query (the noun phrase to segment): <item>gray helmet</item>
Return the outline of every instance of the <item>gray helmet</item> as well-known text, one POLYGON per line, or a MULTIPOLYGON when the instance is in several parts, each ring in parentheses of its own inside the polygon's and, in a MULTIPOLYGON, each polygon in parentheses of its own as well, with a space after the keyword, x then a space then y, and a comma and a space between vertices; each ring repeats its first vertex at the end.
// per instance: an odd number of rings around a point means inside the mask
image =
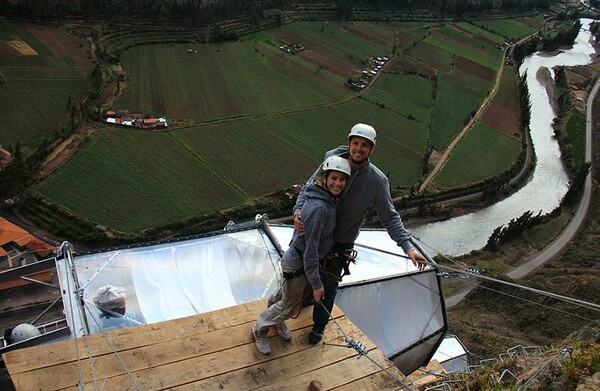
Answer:
POLYGON ((367 139, 371 141, 373 145, 376 145, 376 141, 377 135, 375 130, 372 126, 362 123, 358 123, 352 127, 350 132, 348 135, 348 139, 354 136, 359 136, 367 139))
POLYGON ((346 175, 350 176, 351 170, 349 162, 344 158, 337 156, 330 156, 324 160, 323 165, 322 171, 338 171, 346 174, 346 175))

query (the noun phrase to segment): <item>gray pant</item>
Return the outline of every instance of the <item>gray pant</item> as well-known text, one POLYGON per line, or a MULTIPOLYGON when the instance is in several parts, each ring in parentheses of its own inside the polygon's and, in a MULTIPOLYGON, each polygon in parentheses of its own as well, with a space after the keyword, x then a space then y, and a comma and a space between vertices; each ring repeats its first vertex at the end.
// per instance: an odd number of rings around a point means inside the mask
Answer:
POLYGON ((260 314, 257 320, 255 328, 260 334, 265 335, 268 333, 270 327, 281 323, 290 318, 300 307, 302 303, 304 290, 307 281, 306 277, 303 273, 300 277, 285 279, 281 288, 278 292, 270 297, 268 303, 268 308, 260 314))

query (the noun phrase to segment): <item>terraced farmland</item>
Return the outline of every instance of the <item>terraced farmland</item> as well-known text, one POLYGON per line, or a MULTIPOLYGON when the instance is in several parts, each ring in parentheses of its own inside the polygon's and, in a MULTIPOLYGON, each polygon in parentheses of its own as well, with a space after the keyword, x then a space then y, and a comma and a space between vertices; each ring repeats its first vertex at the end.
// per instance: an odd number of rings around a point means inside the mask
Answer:
MULTIPOLYGON (((127 84, 123 95, 111 109, 124 109, 149 115, 184 120, 187 127, 155 133, 126 129, 100 129, 69 163, 52 175, 38 188, 38 192, 86 219, 117 230, 130 231, 181 221, 203 213, 240 205, 304 181, 320 163, 326 150, 345 143, 349 128, 356 122, 371 123, 379 132, 379 142, 372 159, 389 177, 391 186, 408 188, 422 179, 424 156, 430 144, 441 151, 468 120, 493 85, 503 54, 494 44, 504 39, 474 25, 464 23, 421 26, 417 24, 352 23, 305 22, 291 24, 243 36, 239 41, 207 44, 160 43, 133 47, 124 51, 121 64, 127 73, 127 84), (387 56, 392 57, 362 91, 354 91, 344 86, 347 78, 358 78, 370 65, 370 57, 387 56), (286 53, 278 48, 285 43, 300 43, 305 49, 294 54, 286 53), (80 186, 73 186, 68 194, 63 189, 73 183, 71 178, 86 178, 80 186), (116 208, 119 199, 129 199, 127 212, 116 208), (400 49, 395 57, 390 54, 394 46, 400 49)), ((439 181, 444 186, 458 186, 499 173, 509 166, 520 147, 519 139, 480 123, 465 142, 465 152, 471 147, 501 146, 482 171, 469 170, 470 162, 460 149, 448 167, 458 167, 439 181)), ((124 34, 120 46, 129 47, 124 34)))
POLYGON ((436 177, 436 183, 448 188, 476 182, 490 177, 497 173, 496 167, 500 166, 507 167, 513 163, 520 150, 520 141, 479 122, 469 132, 459 144, 441 172, 436 177))
POLYGON ((96 132, 95 136, 71 159, 45 183, 37 189, 45 197, 75 213, 101 225, 126 231, 134 231, 170 222, 179 221, 194 215, 242 203, 246 200, 244 195, 202 159, 187 151, 167 133, 142 134, 138 131, 118 129, 104 129, 96 132))
POLYGON ((77 37, 57 28, 47 26, 23 25, 4 22, 0 22, 0 100, 2 104, 0 108, 0 144, 13 147, 20 141, 22 151, 26 156, 41 143, 43 138, 67 125, 70 117, 68 103, 70 99, 74 103, 87 92, 91 83, 89 77, 92 64, 87 54, 87 43, 83 38, 77 37))

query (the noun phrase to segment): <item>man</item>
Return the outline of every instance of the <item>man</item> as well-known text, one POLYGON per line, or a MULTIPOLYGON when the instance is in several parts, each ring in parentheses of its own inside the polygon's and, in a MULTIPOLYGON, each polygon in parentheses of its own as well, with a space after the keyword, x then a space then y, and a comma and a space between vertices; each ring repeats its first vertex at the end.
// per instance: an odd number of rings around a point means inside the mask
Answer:
MULTIPOLYGON (((349 257, 368 209, 372 204, 376 208, 378 217, 390 236, 404 251, 414 264, 422 270, 425 266, 426 258, 414 249, 409 239, 411 235, 405 228, 398 213, 394 208, 390 193, 388 180, 381 170, 370 162, 369 157, 375 150, 376 140, 376 131, 371 125, 359 123, 352 127, 348 136, 348 144, 329 151, 325 154, 326 158, 333 155, 347 158, 351 168, 351 175, 341 196, 333 237, 334 245, 330 253, 339 261, 349 257)), ((325 278, 328 272, 322 278, 325 291, 325 295, 322 301, 323 306, 315 304, 313 311, 313 328, 309 335, 309 343, 315 344, 321 341, 324 330, 327 324, 341 278, 325 278)), ((303 230, 300 211, 306 199, 303 188, 299 195, 294 208, 294 227, 299 231, 303 230)), ((321 171, 320 167, 306 184, 312 183, 321 171)))

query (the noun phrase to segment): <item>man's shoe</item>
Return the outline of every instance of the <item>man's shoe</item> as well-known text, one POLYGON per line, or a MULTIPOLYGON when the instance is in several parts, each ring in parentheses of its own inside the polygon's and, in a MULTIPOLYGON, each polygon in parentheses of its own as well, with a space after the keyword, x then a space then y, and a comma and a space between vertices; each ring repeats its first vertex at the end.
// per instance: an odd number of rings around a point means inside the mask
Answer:
POLYGON ((325 327, 326 326, 321 326, 313 325, 312 329, 308 336, 309 342, 312 345, 318 344, 322 340, 325 327))
POLYGON ((268 336, 268 333, 262 333, 256 330, 254 325, 251 329, 257 350, 263 355, 267 355, 271 353, 271 349, 268 336))
POLYGON ((283 323, 278 324, 275 326, 277 330, 278 335, 285 341, 290 341, 292 337, 292 333, 285 323, 286 322, 281 322, 283 323))

